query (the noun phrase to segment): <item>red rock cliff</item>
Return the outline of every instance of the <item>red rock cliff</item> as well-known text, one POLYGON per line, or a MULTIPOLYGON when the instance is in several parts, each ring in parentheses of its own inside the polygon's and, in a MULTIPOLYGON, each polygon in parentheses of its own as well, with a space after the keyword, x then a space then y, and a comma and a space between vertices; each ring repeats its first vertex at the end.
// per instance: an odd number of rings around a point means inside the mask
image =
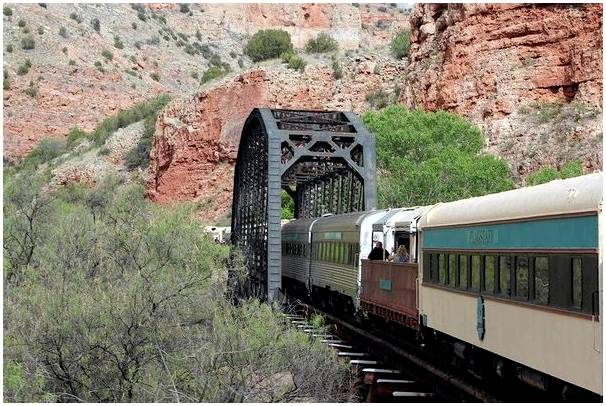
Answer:
POLYGON ((487 149, 507 159, 516 175, 522 175, 543 165, 558 166, 573 158, 582 158, 587 168, 601 167, 602 53, 602 4, 580 5, 472 4, 419 4, 410 15, 412 41, 407 78, 400 100, 409 106, 435 110, 442 109, 466 116, 482 128, 487 139, 487 149))
POLYGON ((151 199, 159 202, 180 201, 197 201, 205 218, 216 218, 226 214, 230 208, 233 183, 233 167, 243 123, 254 107, 343 110, 361 113, 369 108, 365 97, 370 92, 380 88, 393 93, 395 83, 401 81, 404 68, 402 64, 384 57, 361 56, 352 58, 343 67, 344 74, 342 79, 334 80, 332 68, 325 64, 309 65, 302 74, 277 65, 259 68, 228 78, 186 99, 175 100, 162 112, 157 122, 154 144, 152 149, 148 181, 148 193, 151 199))

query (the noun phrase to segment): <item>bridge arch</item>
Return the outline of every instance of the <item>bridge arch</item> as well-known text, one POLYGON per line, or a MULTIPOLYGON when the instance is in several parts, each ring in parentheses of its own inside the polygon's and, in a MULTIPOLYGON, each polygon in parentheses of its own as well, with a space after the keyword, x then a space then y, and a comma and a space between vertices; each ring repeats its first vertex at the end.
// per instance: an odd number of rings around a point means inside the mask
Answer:
POLYGON ((243 127, 235 169, 232 209, 232 244, 240 248, 246 259, 248 274, 246 282, 238 290, 241 295, 274 300, 281 286, 281 189, 286 190, 295 202, 295 218, 315 217, 328 213, 338 214, 377 208, 375 140, 354 113, 330 111, 307 111, 260 108, 252 110, 243 127))

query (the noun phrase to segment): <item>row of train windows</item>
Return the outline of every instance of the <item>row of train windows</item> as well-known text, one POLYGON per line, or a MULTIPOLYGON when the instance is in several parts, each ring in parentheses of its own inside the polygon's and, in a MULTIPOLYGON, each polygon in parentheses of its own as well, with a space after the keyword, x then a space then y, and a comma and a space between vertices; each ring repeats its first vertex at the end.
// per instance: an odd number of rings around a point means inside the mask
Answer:
POLYGON ((307 244, 299 242, 282 241, 282 256, 307 256, 306 250, 307 244))
POLYGON ((450 253, 424 253, 424 280, 456 289, 482 293, 511 299, 590 313, 597 313, 597 292, 598 288, 597 267, 597 259, 595 255, 548 255, 502 254, 489 255, 450 253))
POLYGON ((314 242, 312 248, 312 259, 319 261, 354 266, 355 257, 358 251, 357 244, 353 244, 344 242, 314 242))
MULTIPOLYGON (((341 264, 354 266, 354 262, 357 251, 357 245, 343 242, 318 242, 313 243, 312 252, 312 260, 341 264)), ((307 244, 299 242, 283 241, 282 244, 282 256, 307 256, 307 244)))

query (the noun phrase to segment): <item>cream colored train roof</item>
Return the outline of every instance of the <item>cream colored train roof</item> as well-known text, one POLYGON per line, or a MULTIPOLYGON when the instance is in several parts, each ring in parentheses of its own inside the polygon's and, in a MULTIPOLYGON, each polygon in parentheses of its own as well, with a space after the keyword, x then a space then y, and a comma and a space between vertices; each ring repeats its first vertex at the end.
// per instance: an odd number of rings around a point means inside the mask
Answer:
POLYGON ((420 228, 462 224, 478 223, 564 214, 597 211, 601 202, 603 193, 603 178, 601 172, 579 177, 552 181, 545 184, 446 203, 439 203, 425 213, 420 220, 419 224, 420 228))

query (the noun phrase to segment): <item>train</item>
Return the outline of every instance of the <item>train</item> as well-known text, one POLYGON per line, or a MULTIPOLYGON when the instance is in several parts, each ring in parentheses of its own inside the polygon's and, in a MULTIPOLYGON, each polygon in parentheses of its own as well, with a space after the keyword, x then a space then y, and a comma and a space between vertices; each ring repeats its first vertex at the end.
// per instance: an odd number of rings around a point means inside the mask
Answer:
POLYGON ((426 206, 378 210, 293 220, 282 225, 282 289, 288 295, 305 298, 323 308, 348 315, 362 322, 375 321, 398 326, 397 334, 410 334, 421 347, 449 357, 460 366, 486 379, 511 379, 551 393, 555 391, 565 399, 575 399, 576 395, 602 398, 602 221, 603 178, 601 172, 493 194, 426 206), (391 251, 400 245, 406 246, 411 260, 406 263, 367 260, 368 255, 378 240, 391 251))

